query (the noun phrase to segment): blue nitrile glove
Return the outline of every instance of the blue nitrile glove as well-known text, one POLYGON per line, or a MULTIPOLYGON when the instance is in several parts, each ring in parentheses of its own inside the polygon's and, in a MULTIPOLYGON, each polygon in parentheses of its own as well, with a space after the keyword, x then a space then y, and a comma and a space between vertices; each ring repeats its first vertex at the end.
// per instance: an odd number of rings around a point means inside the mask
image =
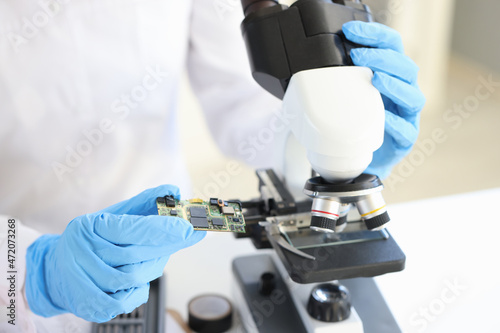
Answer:
POLYGON ((179 250, 192 245, 204 238, 206 232, 194 230, 190 223, 182 219, 157 215, 156 197, 172 194, 179 199, 179 189, 173 186, 165 185, 147 190, 133 198, 114 205, 99 212, 78 217, 70 222, 62 235, 45 235, 36 240, 28 249, 26 257, 27 261, 26 294, 30 308, 36 314, 47 317, 69 312, 89 321, 105 322, 122 313, 129 313, 148 300, 149 282, 162 275, 164 267, 170 255, 179 250))
POLYGON ((390 174, 392 167, 402 160, 410 151, 418 136, 420 113, 425 103, 425 99, 417 84, 418 67, 411 59, 404 54, 402 41, 398 32, 384 25, 377 23, 369 23, 358 21, 351 21, 343 25, 343 31, 347 39, 353 42, 371 47, 353 49, 350 54, 354 65, 368 67, 373 70, 374 74, 372 83, 381 93, 385 107, 385 132, 383 145, 374 153, 372 162, 365 172, 377 175, 381 178, 385 178, 390 174))

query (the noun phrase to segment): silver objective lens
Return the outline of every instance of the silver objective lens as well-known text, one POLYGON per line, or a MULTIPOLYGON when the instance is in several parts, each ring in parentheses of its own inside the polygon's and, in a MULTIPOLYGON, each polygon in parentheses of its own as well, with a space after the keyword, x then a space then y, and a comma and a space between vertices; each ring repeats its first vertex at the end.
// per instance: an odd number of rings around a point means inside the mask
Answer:
POLYGON ((328 232, 334 232, 339 218, 339 214, 341 206, 340 202, 332 200, 320 198, 314 198, 313 200, 311 212, 312 214, 310 228, 317 231, 328 232))
POLYGON ((356 205, 361 217, 369 230, 378 230, 383 228, 390 220, 388 213, 387 214, 386 204, 381 193, 377 192, 378 193, 373 193, 366 196, 363 199, 356 202, 356 205))

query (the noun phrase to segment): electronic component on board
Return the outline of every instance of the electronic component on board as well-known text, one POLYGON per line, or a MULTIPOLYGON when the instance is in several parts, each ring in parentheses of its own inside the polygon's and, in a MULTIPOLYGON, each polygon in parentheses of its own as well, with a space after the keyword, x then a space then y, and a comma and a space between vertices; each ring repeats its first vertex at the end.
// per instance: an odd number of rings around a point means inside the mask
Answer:
POLYGON ((201 199, 180 200, 176 200, 172 195, 162 197, 158 197, 156 200, 159 216, 171 216, 183 218, 191 223, 196 230, 219 231, 245 233, 245 223, 240 201, 227 201, 216 198, 210 198, 208 202, 201 199))

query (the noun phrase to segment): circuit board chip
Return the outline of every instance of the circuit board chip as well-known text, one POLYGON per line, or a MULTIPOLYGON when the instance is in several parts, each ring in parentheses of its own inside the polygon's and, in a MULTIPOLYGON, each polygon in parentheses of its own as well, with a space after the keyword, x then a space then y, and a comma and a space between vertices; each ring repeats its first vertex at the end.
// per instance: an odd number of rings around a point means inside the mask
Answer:
POLYGON ((206 208, 202 206, 191 206, 189 207, 190 215, 191 217, 204 218, 208 217, 207 216, 206 212, 206 208))
POLYGON ((190 222, 195 230, 217 231, 228 232, 245 233, 245 223, 240 201, 225 201, 221 199, 212 198, 207 202, 200 199, 182 200, 177 200, 172 196, 165 196, 156 199, 159 216, 173 216, 182 218, 190 222))
POLYGON ((225 206, 223 207, 222 208, 222 213, 225 215, 229 215, 234 216, 234 214, 235 212, 233 207, 225 206))
POLYGON ((224 219, 220 218, 213 218, 212 220, 212 224, 215 226, 224 226, 224 219))
POLYGON ((202 217, 191 217, 191 219, 190 221, 194 228, 209 228, 209 226, 208 221, 206 217, 200 218, 202 217))

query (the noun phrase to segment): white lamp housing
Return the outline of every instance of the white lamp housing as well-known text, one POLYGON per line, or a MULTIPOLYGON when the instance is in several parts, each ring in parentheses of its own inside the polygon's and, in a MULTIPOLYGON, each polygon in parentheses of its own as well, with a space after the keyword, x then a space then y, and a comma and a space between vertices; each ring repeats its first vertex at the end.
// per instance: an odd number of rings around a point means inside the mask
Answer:
POLYGON ((353 66, 354 67, 329 67, 303 71, 293 74, 283 100, 283 108, 286 113, 294 115, 291 126, 291 130, 299 142, 306 148, 308 159, 313 169, 329 182, 338 182, 350 180, 361 174, 371 162, 373 154, 383 143, 385 115, 383 102, 380 93, 371 83, 373 74, 369 68, 353 66))

